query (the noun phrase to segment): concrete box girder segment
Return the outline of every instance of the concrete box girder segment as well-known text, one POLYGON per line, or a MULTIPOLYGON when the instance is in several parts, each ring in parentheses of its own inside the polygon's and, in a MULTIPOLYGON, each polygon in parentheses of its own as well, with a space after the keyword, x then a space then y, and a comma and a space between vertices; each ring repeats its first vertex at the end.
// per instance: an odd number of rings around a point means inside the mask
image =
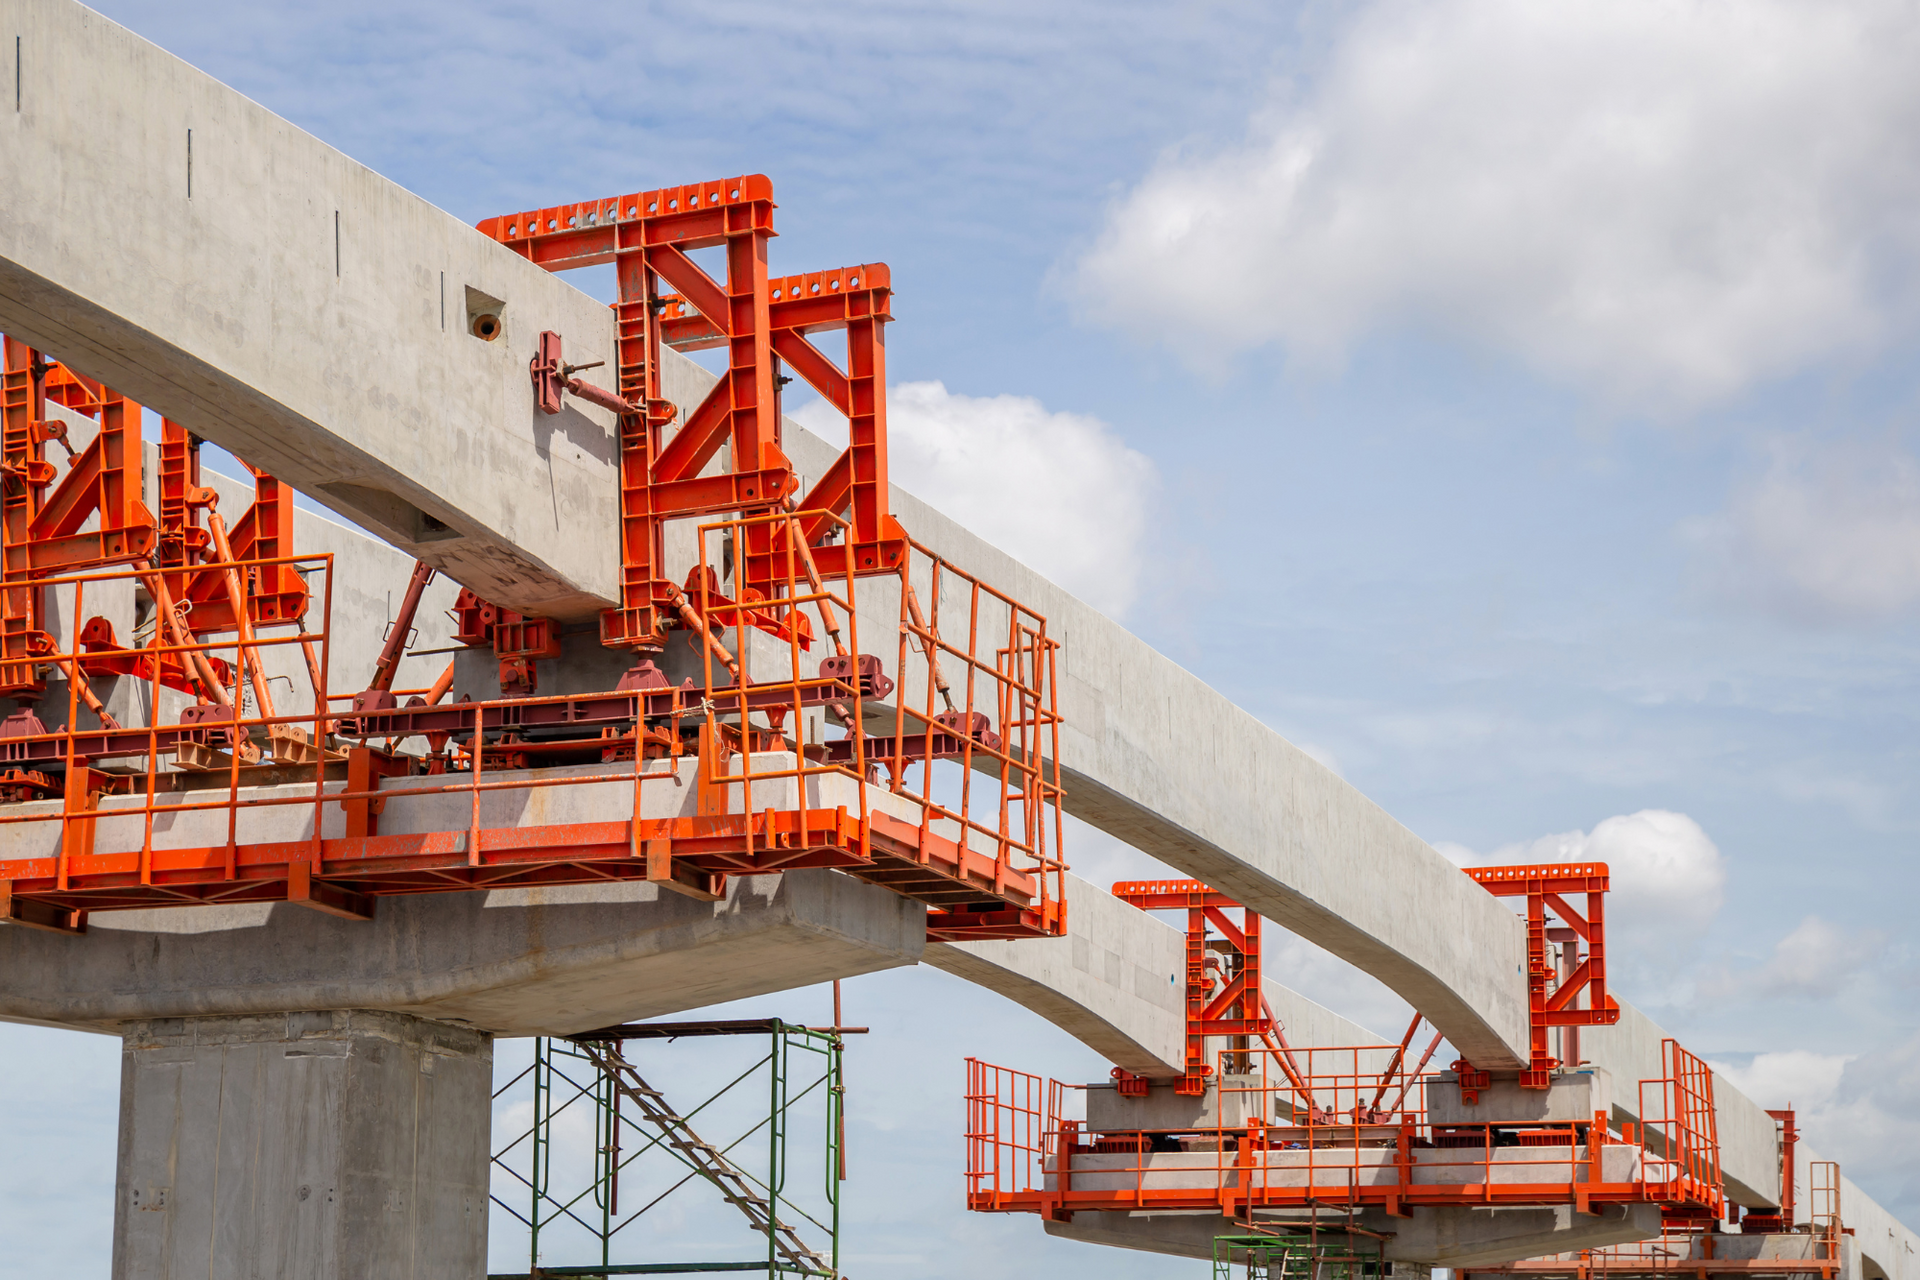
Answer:
POLYGON ((0 0, 0 31, 19 38, 19 109, 0 112, 0 170, 10 181, 0 212, 0 330, 28 341, 266 470, 498 602, 523 613, 583 620, 614 601, 618 578, 612 415, 576 401, 552 418, 537 413, 526 366, 542 329, 564 333, 572 360, 612 359, 615 320, 603 305, 187 64, 70 0, 0 0), (498 314, 501 332, 490 342, 469 333, 471 315, 498 314), (579 537, 580 528, 608 529, 606 538, 579 537))

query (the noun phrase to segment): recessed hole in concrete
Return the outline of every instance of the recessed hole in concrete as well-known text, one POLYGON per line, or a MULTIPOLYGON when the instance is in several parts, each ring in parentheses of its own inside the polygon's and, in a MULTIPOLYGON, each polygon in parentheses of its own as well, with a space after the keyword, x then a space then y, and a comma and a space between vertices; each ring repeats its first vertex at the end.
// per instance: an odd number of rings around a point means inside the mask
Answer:
POLYGON ((503 312, 506 305, 504 301, 467 286, 465 290, 468 332, 484 341, 492 342, 498 339, 504 330, 503 312))

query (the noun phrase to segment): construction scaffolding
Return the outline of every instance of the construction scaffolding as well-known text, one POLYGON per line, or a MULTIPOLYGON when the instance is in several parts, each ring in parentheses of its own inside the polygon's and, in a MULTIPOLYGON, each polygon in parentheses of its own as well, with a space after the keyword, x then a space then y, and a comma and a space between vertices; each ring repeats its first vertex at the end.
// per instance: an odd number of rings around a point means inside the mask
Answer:
POLYGON ((531 1117, 493 1155, 497 1187, 492 1202, 527 1227, 527 1271, 494 1274, 489 1280, 535 1280, 543 1276, 594 1276, 732 1271, 833 1278, 839 1275, 840 1185, 843 1179, 843 1031, 765 1020, 634 1024, 569 1037, 536 1039, 532 1064, 497 1089, 496 1100, 531 1089, 531 1117), (738 1218, 742 1242, 733 1258, 625 1260, 658 1245, 642 1239, 641 1227, 666 1212, 685 1211, 701 1187, 711 1188, 738 1218), (705 1065, 726 1082, 679 1106, 644 1076, 628 1045, 683 1040, 764 1043, 763 1052, 705 1065), (567 1135, 591 1139, 590 1151, 575 1150, 567 1135))
POLYGON ((1317 1230, 1303 1233, 1222 1235, 1214 1240, 1213 1280, 1360 1280, 1364 1277, 1386 1276, 1392 1273, 1392 1265, 1384 1260, 1379 1240, 1373 1237, 1371 1249, 1354 1245, 1352 1236, 1331 1233, 1324 1240, 1317 1230))

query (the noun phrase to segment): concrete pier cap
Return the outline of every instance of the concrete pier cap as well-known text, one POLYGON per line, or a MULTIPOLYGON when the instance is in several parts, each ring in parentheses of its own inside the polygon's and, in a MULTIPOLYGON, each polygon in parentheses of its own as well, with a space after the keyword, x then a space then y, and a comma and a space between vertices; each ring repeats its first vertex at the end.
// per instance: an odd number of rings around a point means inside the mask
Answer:
MULTIPOLYGON (((1436 1267, 1492 1266, 1533 1257, 1648 1239, 1661 1234, 1658 1205, 1607 1206, 1593 1214, 1578 1214, 1571 1207, 1490 1209, 1417 1207, 1410 1218, 1393 1218, 1372 1209, 1362 1215, 1359 1226, 1382 1238, 1382 1253, 1398 1277, 1436 1267)), ((1045 1221, 1045 1231, 1057 1237, 1108 1246, 1194 1258, 1212 1258, 1215 1237, 1246 1231, 1232 1219, 1217 1214, 1167 1213, 1079 1212, 1068 1221, 1045 1221)), ((1357 1247, 1371 1246, 1372 1237, 1355 1237, 1357 1247)), ((1285 1221, 1275 1217, 1266 1224, 1278 1228, 1285 1221)))
POLYGON ((97 913, 83 938, 13 927, 0 928, 0 1019, 111 1032, 128 1022, 167 1017, 268 1016, 283 1009, 370 1009, 427 1018, 503 1036, 566 1034, 915 963, 925 945, 924 906, 835 872, 822 870, 733 879, 722 901, 706 904, 642 883, 389 897, 371 922, 346 920, 288 903, 97 913))

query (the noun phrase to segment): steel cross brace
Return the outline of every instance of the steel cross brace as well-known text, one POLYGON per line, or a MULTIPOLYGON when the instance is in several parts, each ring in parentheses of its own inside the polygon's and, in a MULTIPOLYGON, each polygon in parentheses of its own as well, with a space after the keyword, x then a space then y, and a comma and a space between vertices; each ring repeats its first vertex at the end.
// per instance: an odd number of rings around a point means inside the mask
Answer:
POLYGON ((1620 1021, 1620 1008, 1606 987, 1604 897, 1609 885, 1609 869, 1604 863, 1563 863, 1467 868, 1465 873, 1497 897, 1526 897, 1527 969, 1530 1024, 1530 1063, 1519 1079, 1523 1088, 1548 1089, 1553 1069, 1561 1064, 1550 1051, 1549 1028, 1612 1025, 1620 1021), (1546 919, 1551 912, 1586 945, 1586 953, 1563 982, 1549 958, 1546 919), (1584 915, 1566 900, 1578 893, 1586 896, 1584 915), (1586 1007, 1576 1007, 1583 992, 1587 997, 1586 1007))
MULTIPOLYGON (((551 271, 613 262, 619 275, 617 399, 634 409, 620 419, 623 578, 621 606, 602 615, 602 643, 618 647, 655 647, 675 620, 678 586, 664 576, 663 529, 668 520, 737 511, 747 515, 782 509, 814 513, 800 525, 815 568, 821 576, 897 572, 907 555, 905 534, 887 511, 884 333, 891 287, 881 263, 773 280, 767 276, 767 242, 773 235, 771 182, 762 174, 487 218, 478 230, 551 271), (849 419, 850 446, 804 497, 781 445, 780 395, 782 359, 849 419), (664 347, 727 349, 728 370, 669 440, 664 432, 677 411, 661 396, 660 363, 664 347), (842 329, 848 333, 848 367, 843 371, 808 341, 808 333, 842 329), (726 252, 725 282, 710 277, 689 254, 718 246, 726 252), (724 444, 731 446, 726 471, 702 474, 724 444), (829 542, 844 510, 850 527, 844 542, 829 542)), ((739 553, 741 586, 765 593, 779 586, 788 536, 784 526, 762 525, 748 529, 739 553)))

